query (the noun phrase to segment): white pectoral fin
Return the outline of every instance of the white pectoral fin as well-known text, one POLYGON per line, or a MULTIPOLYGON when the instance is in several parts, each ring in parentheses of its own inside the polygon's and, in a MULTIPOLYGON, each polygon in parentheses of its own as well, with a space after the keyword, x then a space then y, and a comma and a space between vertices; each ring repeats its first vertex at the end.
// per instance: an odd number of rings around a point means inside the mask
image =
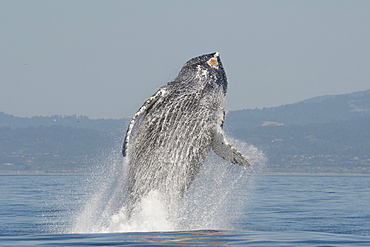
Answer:
POLYGON ((229 162, 240 165, 241 166, 248 167, 251 165, 250 164, 246 157, 238 150, 226 141, 224 132, 223 132, 221 128, 218 128, 216 132, 213 140, 212 147, 213 151, 219 156, 229 162))
POLYGON ((163 96, 165 92, 165 88, 163 88, 159 90, 143 104, 141 108, 136 112, 131 120, 126 132, 125 138, 123 143, 122 152, 123 156, 126 157, 128 149, 130 138, 131 135, 135 125, 151 105, 153 105, 157 100, 163 96))

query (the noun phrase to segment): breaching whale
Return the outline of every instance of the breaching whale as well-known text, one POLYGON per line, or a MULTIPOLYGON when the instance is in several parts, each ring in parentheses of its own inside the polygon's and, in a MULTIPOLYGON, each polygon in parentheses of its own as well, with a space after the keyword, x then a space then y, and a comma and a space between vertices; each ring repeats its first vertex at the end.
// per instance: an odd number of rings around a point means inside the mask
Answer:
POLYGON ((187 190, 198 173, 207 155, 211 149, 220 157, 232 163, 246 167, 250 166, 246 157, 226 140, 222 128, 225 116, 225 110, 224 101, 228 84, 225 72, 221 62, 219 52, 193 58, 184 64, 176 78, 160 88, 154 95, 150 97, 134 115, 127 129, 122 151, 123 155, 128 157, 129 167, 129 190, 130 204, 134 204, 151 191, 157 191, 164 195, 168 200, 179 200, 187 190))

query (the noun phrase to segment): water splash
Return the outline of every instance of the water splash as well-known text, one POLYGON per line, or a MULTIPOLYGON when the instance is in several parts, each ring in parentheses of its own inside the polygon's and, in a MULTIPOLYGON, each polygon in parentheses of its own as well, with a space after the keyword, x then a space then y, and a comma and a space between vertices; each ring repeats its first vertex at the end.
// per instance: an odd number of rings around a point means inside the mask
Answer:
MULTIPOLYGON (((237 203, 230 204, 232 192, 243 179, 250 179, 253 170, 239 167, 208 154, 211 149, 225 160, 244 167, 250 166, 248 159, 228 142, 222 129, 225 111, 225 98, 228 82, 218 52, 191 59, 184 65, 175 79, 160 88, 153 96, 148 98, 139 110, 134 115, 127 129, 123 147, 123 155, 129 157, 120 166, 121 160, 116 156, 104 165, 110 170, 102 169, 99 173, 104 175, 96 180, 99 187, 75 221, 73 232, 153 231, 172 230, 185 230, 197 228, 229 228, 229 219, 242 209, 237 203)), ((262 156, 255 148, 244 146, 245 152, 251 161, 262 156)), ((254 166, 261 166, 257 161, 254 166)))
POLYGON ((122 158, 116 153, 112 153, 102 167, 96 170, 97 175, 90 180, 95 188, 79 213, 73 218, 73 226, 65 232, 72 233, 100 233, 123 232, 171 231, 202 229, 231 229, 236 228, 235 219, 244 211, 248 201, 244 200, 253 192, 255 178, 263 168, 266 161, 265 156, 255 147, 233 140, 235 144, 249 159, 254 166, 250 168, 244 168, 224 161, 212 153, 207 158, 200 172, 192 185, 180 203, 174 203, 169 206, 165 196, 159 190, 153 190, 140 201, 129 218, 126 205, 127 201, 128 164, 126 159, 122 162, 122 158), (243 201, 234 192, 243 190, 243 201))
POLYGON ((253 146, 249 146, 242 142, 236 140, 232 140, 235 146, 245 154, 253 165, 253 167, 245 168, 232 164, 222 160, 217 156, 212 154, 208 157, 204 165, 204 168, 189 191, 182 205, 181 210, 183 219, 178 226, 184 230, 191 229, 236 229, 235 220, 244 212, 248 202, 246 199, 252 195, 256 176, 262 171, 266 163, 266 159, 262 152, 253 146), (238 194, 242 191, 242 195, 238 194))

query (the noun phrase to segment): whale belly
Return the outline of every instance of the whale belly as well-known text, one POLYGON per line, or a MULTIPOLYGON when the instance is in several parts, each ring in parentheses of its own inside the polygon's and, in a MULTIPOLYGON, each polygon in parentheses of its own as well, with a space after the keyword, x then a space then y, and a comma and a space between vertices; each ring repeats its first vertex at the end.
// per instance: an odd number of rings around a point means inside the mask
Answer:
POLYGON ((133 197, 145 195, 152 190, 159 190, 166 194, 180 198, 190 185, 198 171, 211 147, 216 123, 216 113, 215 109, 189 101, 189 104, 178 104, 171 102, 167 104, 163 102, 153 107, 144 118, 135 131, 134 144, 130 153, 130 189, 133 197))

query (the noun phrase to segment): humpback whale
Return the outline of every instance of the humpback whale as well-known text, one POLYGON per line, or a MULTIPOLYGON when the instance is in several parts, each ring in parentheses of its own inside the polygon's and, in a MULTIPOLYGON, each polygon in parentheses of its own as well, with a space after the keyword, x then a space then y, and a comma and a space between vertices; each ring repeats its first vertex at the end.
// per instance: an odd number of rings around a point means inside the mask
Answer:
POLYGON ((225 72, 218 51, 190 59, 184 64, 176 78, 172 81, 159 88, 157 92, 146 100, 139 110, 135 113, 128 127, 123 144, 122 153, 124 157, 128 156, 129 172, 129 196, 130 204, 133 205, 152 191, 157 191, 164 195, 167 200, 172 201, 181 199, 197 175, 207 155, 211 150, 226 161, 245 167, 251 166, 246 157, 226 140, 224 132, 222 128, 225 116, 225 108, 224 103, 228 84, 225 72))

